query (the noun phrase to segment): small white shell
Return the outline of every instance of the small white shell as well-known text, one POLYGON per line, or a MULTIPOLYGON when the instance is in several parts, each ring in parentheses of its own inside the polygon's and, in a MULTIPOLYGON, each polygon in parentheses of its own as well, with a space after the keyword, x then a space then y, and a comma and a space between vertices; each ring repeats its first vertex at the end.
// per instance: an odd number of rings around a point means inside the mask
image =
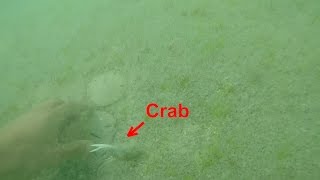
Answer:
POLYGON ((88 85, 88 93, 89 99, 93 102, 98 106, 106 106, 111 104, 115 102, 120 99, 124 92, 123 91, 124 82, 123 78, 119 75, 112 72, 110 72, 98 76, 94 78, 93 79, 88 85))

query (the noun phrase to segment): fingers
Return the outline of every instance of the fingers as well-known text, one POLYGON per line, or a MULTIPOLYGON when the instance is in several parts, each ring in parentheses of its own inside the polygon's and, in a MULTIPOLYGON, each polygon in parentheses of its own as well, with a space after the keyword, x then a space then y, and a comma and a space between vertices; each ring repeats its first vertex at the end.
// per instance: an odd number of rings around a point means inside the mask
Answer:
POLYGON ((58 126, 66 126, 69 124, 67 123, 72 123, 80 120, 81 118, 82 113, 88 111, 88 109, 86 105, 75 103, 65 103, 61 105, 56 107, 51 113, 52 119, 50 120, 55 121, 52 123, 54 123, 58 126))
POLYGON ((53 159, 53 162, 57 164, 58 164, 64 161, 69 160, 79 160, 87 158, 87 157, 89 154, 91 141, 85 140, 79 140, 70 143, 59 145, 53 152, 54 154, 49 156, 53 157, 57 157, 53 159))
POLYGON ((64 104, 64 101, 63 101, 59 99, 52 99, 50 100, 49 100, 45 102, 42 103, 34 108, 34 110, 43 112, 44 111, 49 111, 53 110, 59 106, 64 104))
POLYGON ((32 108, 30 111, 20 115, 21 116, 18 116, 16 120, 19 121, 16 123, 20 123, 26 121, 30 122, 31 120, 32 122, 39 121, 45 121, 46 119, 46 117, 50 116, 51 111, 53 111, 58 107, 64 104, 63 100, 55 99, 53 100, 49 100, 36 106, 32 107, 32 108))
POLYGON ((89 153, 89 149, 91 142, 86 140, 79 140, 70 143, 58 145, 58 146, 54 148, 50 148, 46 154, 42 159, 42 166, 47 167, 56 167, 60 165, 62 163, 68 160, 84 160, 88 157, 89 153))
POLYGON ((67 115, 69 111, 70 112, 83 110, 87 107, 83 104, 85 103, 67 102, 66 102, 60 99, 52 99, 47 101, 46 101, 42 103, 34 108, 33 109, 37 111, 43 112, 47 111, 48 112, 53 112, 53 113, 61 111, 62 113, 61 109, 65 111, 67 115))

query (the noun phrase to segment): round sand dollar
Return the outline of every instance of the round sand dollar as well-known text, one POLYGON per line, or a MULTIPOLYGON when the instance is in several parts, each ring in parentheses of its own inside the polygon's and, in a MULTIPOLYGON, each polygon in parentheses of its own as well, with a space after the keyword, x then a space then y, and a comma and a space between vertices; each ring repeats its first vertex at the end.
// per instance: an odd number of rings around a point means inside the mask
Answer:
POLYGON ((89 99, 99 106, 106 106, 111 104, 115 102, 120 99, 124 92, 123 91, 124 81, 122 77, 118 74, 111 72, 97 76, 89 83, 88 88, 88 93, 89 99))

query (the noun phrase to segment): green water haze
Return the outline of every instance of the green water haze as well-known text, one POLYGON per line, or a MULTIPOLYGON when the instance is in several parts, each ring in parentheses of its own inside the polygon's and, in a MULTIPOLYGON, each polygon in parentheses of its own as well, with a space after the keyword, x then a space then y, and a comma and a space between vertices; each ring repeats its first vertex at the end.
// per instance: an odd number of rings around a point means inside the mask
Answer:
POLYGON ((267 179, 320 180, 320 0, 282 0, 148 0, 32 0, 28 1, 14 0, 2 0, 0 7, 0 128, 35 105, 47 100, 57 98, 66 101, 84 101, 97 105, 95 118, 89 118, 93 123, 92 132, 101 139, 92 139, 96 142, 126 146, 112 152, 92 155, 95 162, 84 165, 79 162, 67 163, 38 176, 36 180, 141 179, 200 179, 267 179), (187 119, 150 118, 145 115, 145 106, 152 101, 162 106, 177 106, 180 102, 191 110, 187 119), (130 126, 136 126, 143 120, 146 124, 140 129, 138 136, 127 138, 126 134, 130 126), (95 126, 94 119, 99 119, 106 124, 95 126))

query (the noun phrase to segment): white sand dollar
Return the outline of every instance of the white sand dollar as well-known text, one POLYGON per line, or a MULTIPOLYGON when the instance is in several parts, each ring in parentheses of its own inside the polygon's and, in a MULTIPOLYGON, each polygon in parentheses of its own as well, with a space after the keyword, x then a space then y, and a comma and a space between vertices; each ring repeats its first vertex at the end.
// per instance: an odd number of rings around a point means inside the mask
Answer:
POLYGON ((120 98, 123 94, 124 88, 123 89, 124 83, 124 81, 122 77, 118 74, 112 72, 108 72, 108 73, 103 74, 96 77, 89 83, 88 88, 88 93, 89 99, 99 106, 104 106, 109 105, 115 102, 120 99, 120 98))

